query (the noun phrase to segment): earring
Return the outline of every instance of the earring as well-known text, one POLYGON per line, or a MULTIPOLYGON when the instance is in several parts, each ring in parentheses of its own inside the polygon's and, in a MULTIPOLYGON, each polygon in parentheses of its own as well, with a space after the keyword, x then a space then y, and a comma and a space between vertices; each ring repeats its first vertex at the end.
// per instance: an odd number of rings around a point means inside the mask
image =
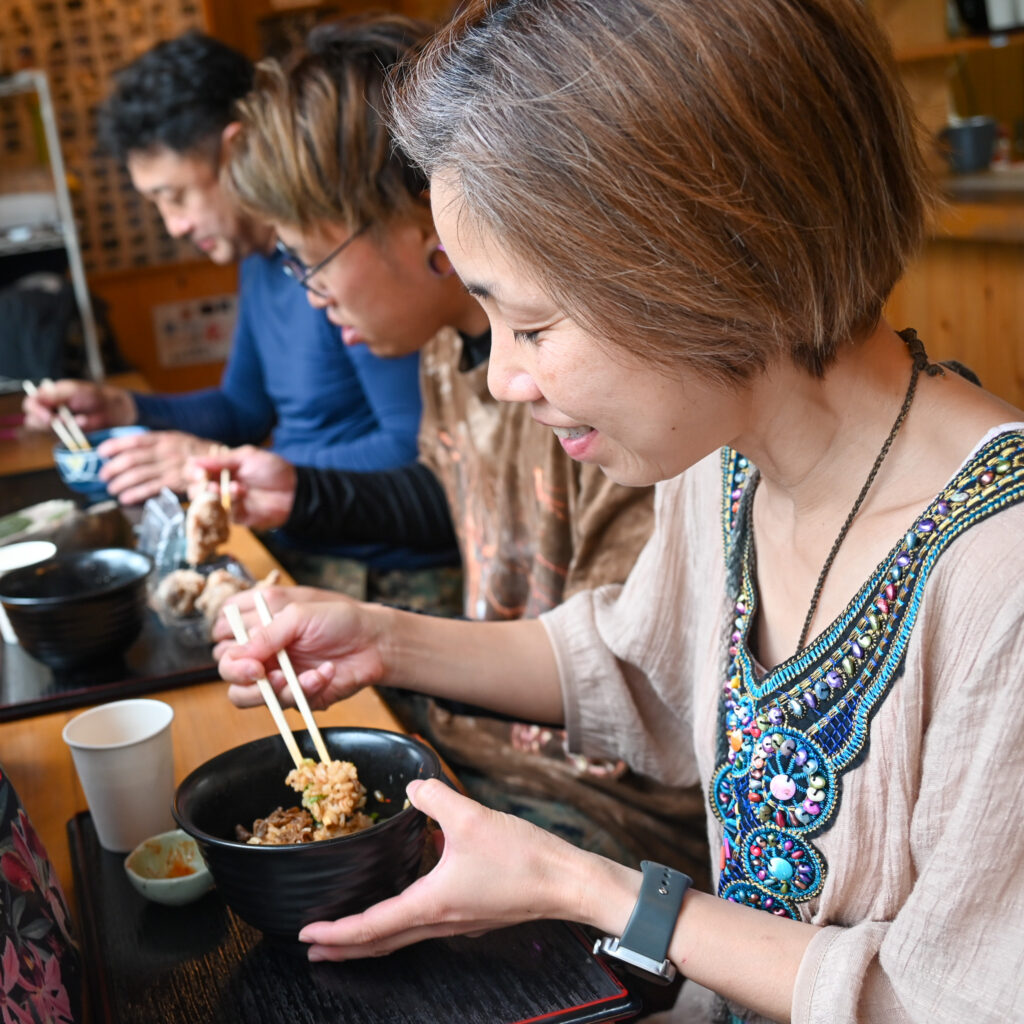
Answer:
POLYGON ((453 275, 453 269, 450 262, 447 257, 445 248, 442 243, 438 243, 431 251, 428 255, 427 260, 428 266, 430 270, 435 276, 443 278, 453 275), (439 265, 439 255, 441 258, 440 263, 443 265, 439 265))

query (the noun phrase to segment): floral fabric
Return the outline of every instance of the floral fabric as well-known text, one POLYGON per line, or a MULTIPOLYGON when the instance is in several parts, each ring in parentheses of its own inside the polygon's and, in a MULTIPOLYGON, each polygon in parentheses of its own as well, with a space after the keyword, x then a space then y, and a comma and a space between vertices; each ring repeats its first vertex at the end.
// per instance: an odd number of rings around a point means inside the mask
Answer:
POLYGON ((72 935, 67 903, 48 856, 5 771, 0 766, 0 1023, 5 1024, 76 1024, 80 1019, 81 989, 81 966, 79 952, 72 935))

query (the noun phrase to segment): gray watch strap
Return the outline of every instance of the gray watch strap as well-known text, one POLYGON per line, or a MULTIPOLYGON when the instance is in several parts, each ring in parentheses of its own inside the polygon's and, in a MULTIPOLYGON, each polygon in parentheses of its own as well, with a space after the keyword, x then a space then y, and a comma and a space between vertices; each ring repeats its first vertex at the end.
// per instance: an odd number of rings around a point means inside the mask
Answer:
POLYGON ((692 879, 686 874, 654 862, 641 861, 643 879, 638 899, 619 942, 619 947, 624 947, 658 962, 666 960, 668 949, 685 894, 692 884, 692 879))

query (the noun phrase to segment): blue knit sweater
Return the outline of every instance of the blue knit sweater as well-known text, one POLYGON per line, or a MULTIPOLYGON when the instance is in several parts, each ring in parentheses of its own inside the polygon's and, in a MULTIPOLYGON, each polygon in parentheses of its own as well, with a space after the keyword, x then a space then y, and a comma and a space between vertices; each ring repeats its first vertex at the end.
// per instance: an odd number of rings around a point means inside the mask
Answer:
MULTIPOLYGON (((302 288, 282 272, 279 256, 250 255, 241 263, 237 322, 231 350, 220 386, 181 394, 134 394, 140 423, 154 429, 180 430, 231 446, 268 442, 271 449, 295 465, 366 472, 392 469, 415 461, 421 409, 417 354, 397 359, 378 359, 364 346, 345 347, 335 326, 309 304, 302 288)), ((293 535, 279 538, 294 545, 359 559, 379 568, 405 568, 451 563, 455 557, 445 535, 441 551, 403 548, 379 544, 309 545, 293 535)))
POLYGON ((308 303, 302 289, 282 272, 278 256, 252 255, 241 264, 237 322, 232 347, 220 387, 172 395, 135 394, 140 423, 153 429, 178 429, 231 446, 270 440, 270 448, 295 465, 367 471, 394 468, 416 459, 421 403, 418 381, 418 355, 386 360, 376 358, 363 345, 348 349, 341 343, 338 329, 308 303))

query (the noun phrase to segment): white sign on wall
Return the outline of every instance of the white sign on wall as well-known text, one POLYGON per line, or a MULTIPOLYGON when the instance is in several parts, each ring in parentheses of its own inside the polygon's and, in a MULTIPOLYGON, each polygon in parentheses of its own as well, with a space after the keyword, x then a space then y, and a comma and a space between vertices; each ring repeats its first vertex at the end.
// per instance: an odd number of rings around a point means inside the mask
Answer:
POLYGON ((220 295, 158 305, 152 308, 158 357, 161 366, 173 367, 225 361, 230 350, 237 312, 235 295, 220 295))

